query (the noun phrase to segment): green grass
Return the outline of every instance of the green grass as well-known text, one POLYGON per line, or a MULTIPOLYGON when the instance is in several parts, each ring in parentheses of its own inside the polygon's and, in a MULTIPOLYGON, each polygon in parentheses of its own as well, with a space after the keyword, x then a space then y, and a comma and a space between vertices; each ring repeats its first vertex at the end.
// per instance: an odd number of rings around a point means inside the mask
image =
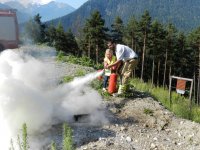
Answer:
POLYGON ((164 87, 155 87, 150 84, 152 83, 146 83, 142 82, 138 79, 131 79, 130 82, 130 84, 134 85, 135 88, 140 91, 143 91, 149 94, 156 100, 162 103, 162 105, 166 107, 167 109, 171 111, 178 116, 187 119, 189 119, 196 122, 200 123, 200 106, 199 108, 196 104, 192 104, 191 112, 190 109, 190 100, 181 95, 176 93, 177 92, 172 92, 171 97, 171 106, 170 103, 169 96, 169 92, 168 90, 163 88, 164 87))
POLYGON ((87 74, 86 73, 85 70, 83 70, 79 69, 81 70, 77 70, 74 76, 77 77, 83 76, 87 74))
POLYGON ((63 52, 61 51, 59 52, 58 52, 57 56, 57 60, 59 61, 71 63, 76 64, 83 65, 81 66, 93 67, 95 69, 102 69, 103 67, 103 63, 101 64, 96 64, 94 61, 87 57, 86 56, 78 57, 71 55, 67 55, 63 52))
POLYGON ((78 77, 86 75, 86 71, 82 70, 82 69, 78 70, 77 70, 73 76, 64 76, 61 82, 62 83, 68 83, 72 81, 75 77, 78 77))
POLYGON ((54 141, 52 141, 51 146, 51 150, 56 150, 56 145, 54 141))
POLYGON ((63 82, 66 83, 70 82, 75 78, 73 76, 65 76, 64 78, 63 76, 62 84, 63 82))
POLYGON ((22 134, 22 150, 28 150, 29 149, 28 140, 27 127, 27 126, 24 122, 23 126, 22 131, 23 129, 22 134))
POLYGON ((145 109, 143 110, 146 115, 153 115, 153 110, 147 108, 143 108, 145 109))
POLYGON ((71 128, 65 123, 63 125, 63 150, 73 150, 74 148, 73 147, 72 132, 71 128))
MULTIPOLYGON (((72 130, 65 122, 63 125, 63 140, 62 149, 65 150, 74 150, 73 143, 72 134, 72 130)), ((29 146, 28 138, 27 125, 24 123, 22 127, 22 132, 21 136, 18 136, 17 143, 18 148, 16 149, 23 150, 29 150, 30 147, 29 146), (22 142, 21 140, 22 138, 22 142)), ((9 150, 15 150, 14 144, 13 144, 14 142, 11 138, 10 146, 9 150)), ((52 141, 51 144, 51 150, 56 150, 56 145, 54 141, 52 141)))
MULTIPOLYGON (((17 138, 18 136, 17 141, 18 149, 21 150, 28 150, 29 148, 28 140, 27 125, 24 123, 22 126, 22 133, 20 137, 18 134, 17 138), (22 138, 22 142, 21 140, 22 138)), ((11 139, 10 147, 9 150, 15 150, 14 143, 13 145, 14 141, 11 139)))
POLYGON ((111 95, 110 93, 106 92, 105 93, 102 89, 103 85, 103 80, 96 79, 91 82, 91 87, 98 91, 99 94, 106 100, 110 100, 112 96, 111 95))

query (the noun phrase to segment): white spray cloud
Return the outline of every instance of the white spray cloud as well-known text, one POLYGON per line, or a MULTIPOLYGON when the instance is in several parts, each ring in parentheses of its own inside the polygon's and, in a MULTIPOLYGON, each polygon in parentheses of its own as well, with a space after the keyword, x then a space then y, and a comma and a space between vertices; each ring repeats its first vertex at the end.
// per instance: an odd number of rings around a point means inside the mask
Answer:
MULTIPOLYGON (((106 121, 104 115, 97 112, 102 100, 99 94, 88 86, 89 82, 102 73, 93 73, 89 74, 84 77, 78 78, 68 84, 57 85, 58 80, 53 81, 55 82, 53 88, 48 73, 55 74, 55 66, 41 61, 23 52, 20 52, 16 50, 6 50, 0 54, 0 127, 0 145, 2 150, 7 150, 10 145, 10 138, 16 138, 16 134, 19 134, 22 124, 26 123, 28 127, 28 133, 32 136, 42 133, 50 129, 52 125, 68 121, 72 121, 72 116, 76 114, 84 113, 92 113, 91 121, 106 121)), ((44 143, 35 143, 33 138, 31 145, 33 145, 32 149, 39 149, 44 143)))

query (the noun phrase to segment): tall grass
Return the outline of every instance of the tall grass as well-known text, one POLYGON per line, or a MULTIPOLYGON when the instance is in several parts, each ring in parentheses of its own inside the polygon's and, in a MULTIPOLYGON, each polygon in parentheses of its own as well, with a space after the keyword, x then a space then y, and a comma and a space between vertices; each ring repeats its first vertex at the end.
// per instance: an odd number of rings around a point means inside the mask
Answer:
POLYGON ((72 131, 70 127, 65 123, 63 125, 63 150, 73 150, 74 149, 73 146, 72 135, 72 131))
POLYGON ((51 150, 56 150, 56 145, 54 141, 51 143, 51 150))
POLYGON ((150 94, 154 99, 162 103, 162 105, 166 107, 169 110, 173 112, 178 116, 187 119, 189 119, 196 122, 200 123, 200 106, 199 108, 196 104, 192 104, 192 107, 189 99, 176 93, 177 92, 172 92, 171 97, 171 106, 170 103, 169 96, 169 92, 168 90, 163 88, 164 87, 156 87, 151 85, 153 84, 149 83, 146 83, 142 82, 138 79, 131 79, 130 82, 131 85, 134 85, 135 88, 140 91, 143 91, 150 94), (191 106, 191 110, 190 108, 191 106))
POLYGON ((28 140, 27 127, 27 126, 24 122, 22 130, 22 150, 28 150, 29 149, 28 140))
MULTIPOLYGON (((28 150, 29 148, 28 140, 27 127, 25 123, 22 125, 22 133, 21 138, 22 136, 22 142, 19 135, 18 134, 17 139, 18 149, 21 150, 28 150)), ((14 143, 12 139, 11 138, 10 146, 9 150, 15 150, 14 146, 13 142, 14 143)))
MULTIPOLYGON (((63 125, 63 140, 62 149, 65 150, 74 150, 72 136, 72 131, 70 127, 65 123, 63 125)), ((22 135, 20 136, 18 136, 17 143, 18 149, 21 150, 28 150, 30 148, 28 142, 28 138, 27 127, 25 123, 24 123, 22 127, 22 135), (22 138, 22 142, 21 140, 22 138)), ((13 142, 13 141, 11 138, 10 146, 9 150, 15 150, 13 142)), ((54 141, 52 141, 51 146, 51 150, 56 150, 56 145, 54 141)))

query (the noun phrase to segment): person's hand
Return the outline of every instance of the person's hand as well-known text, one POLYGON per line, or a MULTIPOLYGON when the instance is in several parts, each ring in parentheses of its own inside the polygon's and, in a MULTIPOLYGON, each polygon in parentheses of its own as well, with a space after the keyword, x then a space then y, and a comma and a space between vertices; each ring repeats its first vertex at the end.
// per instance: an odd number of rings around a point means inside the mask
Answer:
POLYGON ((112 66, 111 69, 111 70, 115 71, 117 69, 116 66, 112 66))
POLYGON ((110 69, 111 68, 109 64, 107 67, 107 69, 110 69))

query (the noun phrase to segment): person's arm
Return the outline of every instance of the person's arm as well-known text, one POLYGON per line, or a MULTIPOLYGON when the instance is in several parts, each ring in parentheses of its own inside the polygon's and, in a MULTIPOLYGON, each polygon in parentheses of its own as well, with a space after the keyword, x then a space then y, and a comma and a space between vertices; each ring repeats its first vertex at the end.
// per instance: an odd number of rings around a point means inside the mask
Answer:
POLYGON ((107 66, 108 70, 109 69, 114 66, 116 66, 122 62, 122 60, 117 60, 116 62, 112 64, 107 66))
POLYGON ((104 69, 107 69, 108 64, 106 63, 104 63, 104 69))
POLYGON ((104 69, 106 69, 108 65, 106 56, 104 59, 103 66, 104 64, 104 69))

